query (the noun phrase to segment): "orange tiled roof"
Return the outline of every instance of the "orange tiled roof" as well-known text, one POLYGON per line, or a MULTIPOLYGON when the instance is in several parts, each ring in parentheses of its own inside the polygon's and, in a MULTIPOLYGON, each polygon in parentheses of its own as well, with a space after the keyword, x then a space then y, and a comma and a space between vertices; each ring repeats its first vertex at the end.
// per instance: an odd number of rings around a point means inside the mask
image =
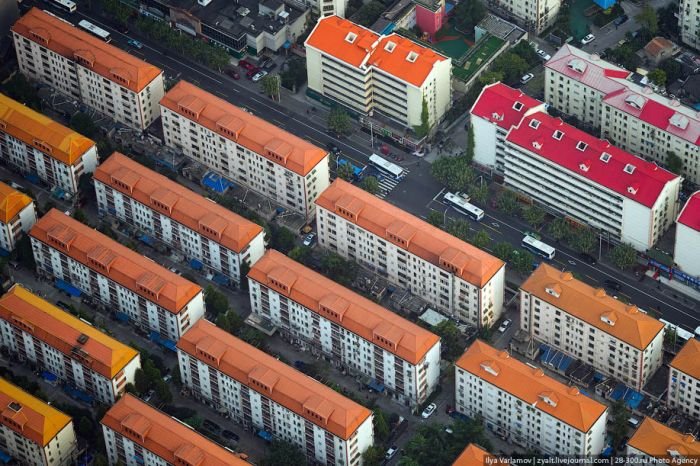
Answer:
POLYGON ((27 325, 21 328, 33 336, 70 357, 74 348, 79 345, 87 355, 85 359, 87 365, 93 370, 107 378, 112 379, 130 362, 139 355, 137 351, 125 345, 39 297, 19 285, 14 285, 7 293, 0 298, 0 318, 10 322, 18 320, 27 325), (79 344, 78 339, 82 334, 88 337, 86 343, 79 344))
POLYGON ((207 92, 196 86, 185 81, 180 81, 161 99, 160 104, 174 112, 196 122, 214 132, 298 174, 305 176, 328 155, 326 151, 262 119, 252 115, 238 107, 207 92))
POLYGON ((458 360, 456 366, 509 393, 527 404, 536 408, 583 432, 587 432, 607 409, 604 405, 580 393, 576 387, 567 386, 548 376, 539 368, 534 368, 511 357, 506 351, 498 350, 480 340, 476 340, 458 360))
POLYGON ((371 66, 416 86, 420 87, 432 70, 435 64, 448 58, 431 49, 420 45, 397 34, 381 36, 364 27, 342 18, 332 15, 320 19, 305 43, 306 44, 347 63, 357 68, 364 68, 371 66), (410 62, 407 58, 411 54, 415 54, 415 60, 410 62), (351 43, 348 39, 351 33, 355 38, 351 43))
MULTIPOLYGON (((700 455, 700 444, 692 434, 683 434, 668 427, 650 418, 646 417, 626 444, 645 453, 651 457, 660 458, 671 458, 679 456, 695 460, 687 464, 697 464, 697 459, 700 455)), ((679 462, 669 464, 684 464, 679 462)))
POLYGON ((73 420, 69 416, 12 384, 4 378, 0 378, 0 423, 11 430, 39 445, 43 448, 59 434, 73 420))
POLYGON ((98 74, 134 92, 139 92, 161 74, 162 70, 114 46, 110 45, 90 34, 37 8, 33 8, 22 16, 12 27, 12 31, 42 45, 56 53, 70 60, 76 60, 76 56, 80 56, 80 63, 91 63, 83 65, 98 74))
POLYGON ((263 231, 262 227, 188 189, 164 176, 149 169, 116 151, 107 160, 97 167, 93 177, 106 185, 167 216, 175 221, 237 253, 241 252, 255 237, 263 231), (154 201, 161 205, 155 205, 154 201))
POLYGON ((346 441, 371 414, 369 410, 320 383, 226 332, 205 319, 201 319, 176 343, 179 349, 210 365, 246 386, 250 387, 272 400, 346 441), (260 384, 268 388, 261 388, 260 384), (321 422, 318 417, 324 418, 321 422))
POLYGON ((496 462, 496 457, 477 445, 470 443, 453 463, 452 466, 488 466, 492 465, 495 466, 499 465, 504 466, 509 463, 500 460, 496 462), (487 463, 486 461, 487 457, 493 461, 487 463))
POLYGON ((346 219, 366 230, 400 247, 425 260, 452 272, 469 283, 482 287, 504 266, 504 262, 485 252, 378 198, 357 187, 338 178, 315 201, 317 205, 346 219), (390 240, 389 235, 407 240, 407 246, 397 244, 395 240, 390 240), (352 219, 338 211, 352 212, 352 219))
POLYGON ((672 367, 696 379, 700 379, 700 341, 694 338, 691 338, 686 342, 682 348, 673 359, 670 364, 672 367))
POLYGON ((101 420, 102 424, 139 445, 163 459, 170 464, 183 464, 203 466, 250 466, 248 462, 241 459, 234 453, 217 444, 185 425, 147 404, 130 394, 126 394, 109 409, 101 420))
POLYGON ((654 57, 658 56, 661 52, 667 49, 672 49, 674 45, 671 41, 663 37, 658 36, 655 37, 646 44, 644 48, 645 52, 650 55, 654 57))
POLYGON ((171 272, 160 265, 57 210, 53 209, 39 219, 30 231, 31 236, 52 247, 150 301, 175 314, 179 313, 195 296, 202 292, 201 287, 171 272))
POLYGON ((282 254, 274 250, 269 250, 251 269, 248 276, 265 286, 269 287, 356 334, 396 355, 412 364, 418 364, 425 356, 429 350, 439 342, 438 336, 389 311, 383 307, 317 273, 282 254), (280 277, 284 277, 285 289, 271 282, 271 278, 280 283, 280 277), (394 346, 381 341, 377 337, 392 341, 394 346), (324 312, 322 307, 332 310, 332 313, 324 312))
POLYGON ((85 137, 49 118, 0 93, 0 132, 6 133, 28 145, 33 147, 67 165, 73 165, 77 163, 86 151, 95 146, 95 142, 85 137))
POLYGON ((0 222, 7 224, 13 220, 24 208, 34 201, 28 196, 16 190, 4 183, 0 182, 0 222))
POLYGON ((587 323, 640 350, 644 350, 665 327, 662 323, 642 312, 634 305, 630 306, 612 297, 606 295, 604 289, 597 289, 585 283, 574 278, 570 272, 562 272, 542 262, 522 285, 521 289, 587 323), (546 291, 548 288, 558 290, 558 298, 546 291), (615 324, 603 322, 602 317, 615 324))

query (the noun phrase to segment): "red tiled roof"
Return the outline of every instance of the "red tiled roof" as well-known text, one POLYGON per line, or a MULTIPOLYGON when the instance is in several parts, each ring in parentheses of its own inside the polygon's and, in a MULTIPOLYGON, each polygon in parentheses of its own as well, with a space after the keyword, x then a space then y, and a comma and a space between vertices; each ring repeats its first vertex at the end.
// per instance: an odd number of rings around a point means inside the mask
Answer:
POLYGON ((578 175, 648 207, 652 207, 667 183, 679 177, 678 176, 612 145, 608 141, 599 139, 545 113, 537 112, 524 118, 521 123, 510 131, 506 139, 528 151, 538 155, 578 175), (623 169, 629 164, 635 167, 632 174, 626 173, 623 169), (552 136, 557 130, 564 133, 559 141, 552 136), (604 152, 611 156, 607 163, 600 159, 604 152), (532 120, 537 120, 540 124, 536 129, 529 125, 532 120), (577 149, 580 141, 587 145, 584 150, 577 149))
POLYGON ((677 222, 682 224, 697 231, 700 231, 700 191, 696 191, 688 200, 679 215, 677 222))
POLYGON ((625 84, 612 78, 624 80, 631 72, 600 59, 597 54, 590 54, 570 45, 564 44, 545 65, 545 67, 584 84, 605 94, 624 88, 625 84))
POLYGON ((545 104, 519 91, 499 82, 484 87, 479 97, 472 107, 470 113, 492 122, 504 129, 508 130, 519 123, 520 121, 529 110, 545 104))

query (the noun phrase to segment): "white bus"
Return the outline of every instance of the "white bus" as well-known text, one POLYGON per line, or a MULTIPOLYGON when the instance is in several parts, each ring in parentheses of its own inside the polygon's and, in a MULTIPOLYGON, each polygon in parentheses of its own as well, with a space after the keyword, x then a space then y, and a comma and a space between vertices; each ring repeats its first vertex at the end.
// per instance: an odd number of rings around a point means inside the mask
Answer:
POLYGON ((59 8, 69 13, 73 13, 78 10, 77 9, 77 4, 74 2, 70 0, 52 0, 53 3, 59 8))
POLYGON ((457 210, 471 218, 476 221, 481 221, 484 217, 484 211, 481 209, 471 204, 465 199, 459 195, 447 192, 444 197, 444 199, 446 202, 457 210))
POLYGON ((85 20, 81 20, 78 24, 79 27, 96 36, 108 43, 111 41, 111 37, 110 33, 85 20))
POLYGON ((405 176, 403 168, 393 163, 392 163, 376 154, 372 154, 369 159, 369 162, 379 169, 381 171, 391 176, 397 180, 401 180, 405 176))
POLYGON ((550 260, 554 258, 556 251, 556 249, 530 236, 525 236, 523 239, 521 244, 523 248, 527 249, 534 253, 550 260))

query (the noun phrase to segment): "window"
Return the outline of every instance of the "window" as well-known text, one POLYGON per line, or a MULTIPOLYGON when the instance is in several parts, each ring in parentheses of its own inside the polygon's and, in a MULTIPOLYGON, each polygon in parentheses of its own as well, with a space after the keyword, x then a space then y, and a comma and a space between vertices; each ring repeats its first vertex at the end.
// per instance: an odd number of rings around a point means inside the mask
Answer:
POLYGON ((351 32, 350 32, 346 35, 345 40, 346 41, 352 44, 357 39, 357 35, 355 33, 351 32))
POLYGON ((636 167, 634 165, 630 164, 626 164, 623 170, 624 170, 625 173, 632 174, 635 170, 636 167))
POLYGON ((581 141, 579 141, 576 146, 576 148, 580 151, 585 151, 586 147, 587 149, 587 145, 585 142, 581 141))
POLYGON ((538 120, 534 119, 532 119, 529 123, 529 127, 535 129, 536 129, 539 127, 540 123, 538 120))
POLYGON ((557 130, 553 133, 552 137, 556 140, 560 141, 562 138, 564 134, 562 131, 558 130, 557 130))
POLYGON ((603 152, 600 157, 600 160, 605 163, 608 163, 612 156, 609 153, 603 152))

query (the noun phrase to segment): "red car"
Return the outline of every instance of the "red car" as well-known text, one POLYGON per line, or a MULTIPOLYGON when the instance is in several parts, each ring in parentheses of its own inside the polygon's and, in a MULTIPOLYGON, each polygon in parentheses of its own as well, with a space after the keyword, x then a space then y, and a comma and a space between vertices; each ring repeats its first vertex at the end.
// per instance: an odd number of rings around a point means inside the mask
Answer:
POLYGON ((256 68, 254 65, 249 62, 245 60, 241 60, 240 62, 239 60, 239 66, 244 68, 249 71, 256 68))
POLYGON ((261 69, 257 67, 253 66, 252 68, 249 68, 246 74, 246 76, 248 79, 252 79, 252 77, 260 71, 261 71, 261 69))

